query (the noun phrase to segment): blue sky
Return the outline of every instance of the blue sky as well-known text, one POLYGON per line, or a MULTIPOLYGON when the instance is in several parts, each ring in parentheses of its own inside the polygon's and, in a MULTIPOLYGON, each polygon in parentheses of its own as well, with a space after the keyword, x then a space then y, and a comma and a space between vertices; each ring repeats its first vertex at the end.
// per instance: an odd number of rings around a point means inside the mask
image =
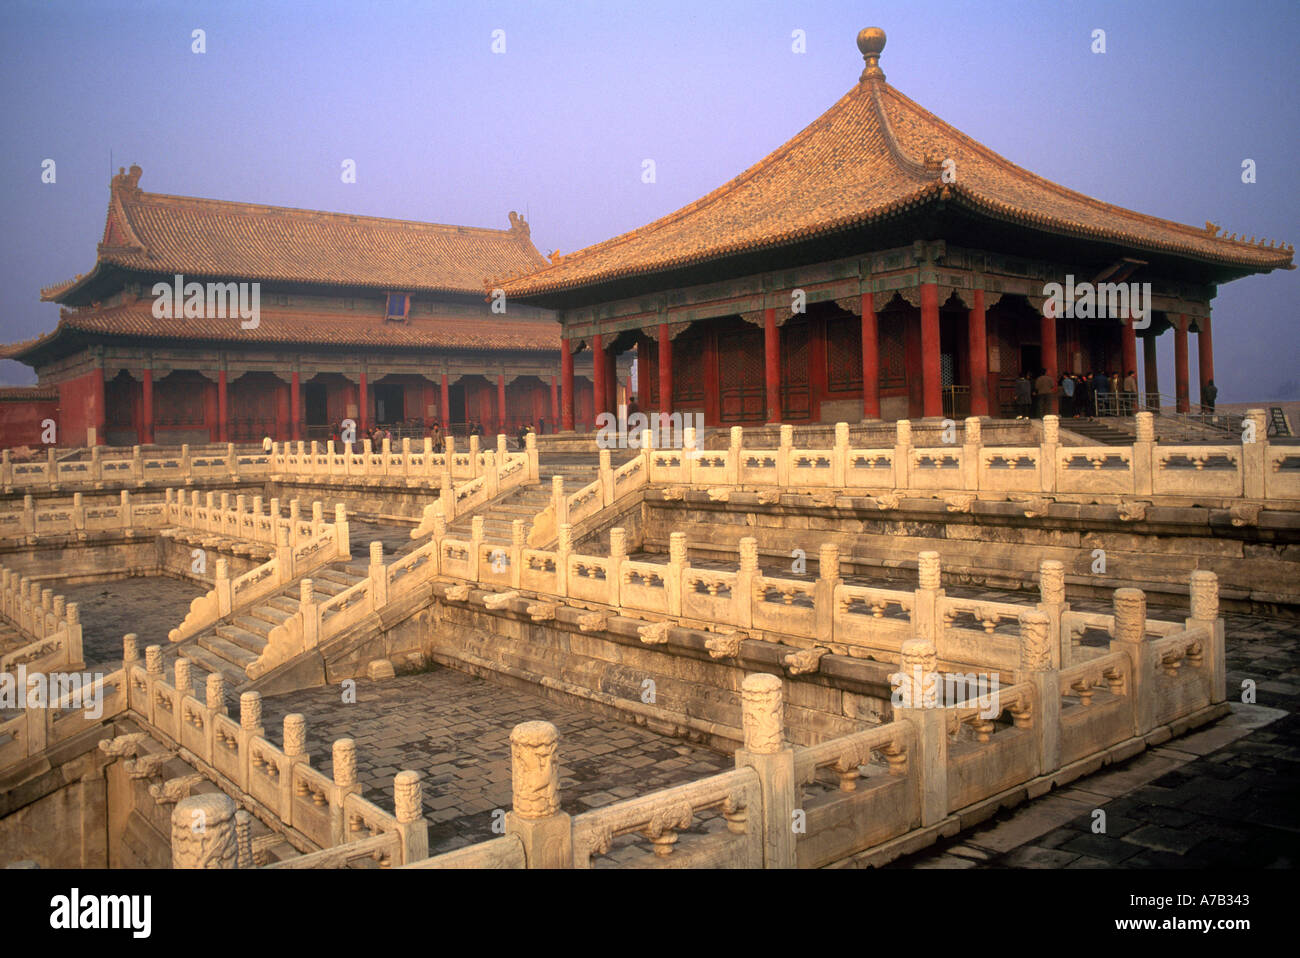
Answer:
MULTIPOLYGON (((573 251, 668 213, 729 179, 806 126, 856 82, 862 63, 853 40, 861 26, 883 26, 889 39, 881 62, 891 84, 963 131, 1037 174, 1112 203, 1198 226, 1211 219, 1230 232, 1300 242, 1300 200, 1296 188, 1300 3, 830 2, 384 2, 75 3, 18 1, 0 7, 0 66, 4 95, 0 196, 6 226, 0 263, 0 340, 22 340, 54 328, 58 307, 39 302, 39 289, 89 269, 103 225, 111 170, 138 162, 148 191, 502 228, 512 208, 527 214, 538 249, 573 251), (1092 30, 1106 30, 1106 54, 1090 52, 1092 30), (1244 158, 1256 160, 1257 183, 1240 182, 1244 158), (57 162, 57 183, 41 183, 41 162, 57 162), (343 160, 357 161, 357 183, 341 182, 343 160), (206 31, 206 54, 190 52, 194 29, 206 31), (641 163, 656 162, 657 182, 642 183, 641 163), (791 52, 794 30, 805 31, 807 53, 791 52), (505 54, 492 53, 494 30, 505 31, 505 54)), ((1214 304, 1216 369, 1221 402, 1300 398, 1295 314, 1300 275, 1292 270, 1222 286, 1214 304)), ((1162 382, 1172 392, 1172 335, 1160 339, 1162 382)), ((0 381, 31 382, 28 368, 5 361, 0 381)))

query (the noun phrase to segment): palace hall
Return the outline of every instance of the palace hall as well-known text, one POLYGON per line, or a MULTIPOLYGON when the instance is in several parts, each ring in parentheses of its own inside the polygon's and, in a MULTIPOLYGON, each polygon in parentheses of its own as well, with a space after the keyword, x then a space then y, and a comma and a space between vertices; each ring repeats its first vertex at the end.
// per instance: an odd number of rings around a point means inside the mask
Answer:
MULTIPOLYGON (((487 432, 514 431, 525 423, 554 432, 559 410, 560 330, 548 310, 512 303, 494 311, 484 283, 494 273, 537 269, 547 262, 532 244, 527 222, 512 211, 508 230, 423 223, 150 193, 140 190, 140 166, 112 177, 107 219, 93 268, 73 280, 42 291, 42 299, 62 305, 58 327, 35 340, 1 347, 0 355, 34 367, 40 384, 31 390, 9 390, 4 443, 38 442, 39 424, 47 416, 59 422, 58 445, 84 445, 91 429, 98 444, 122 445, 329 439, 344 419, 356 421, 359 439, 374 425, 390 426, 394 436, 422 436, 433 421, 462 434, 475 423, 487 432), (223 318, 157 315, 155 284, 259 284, 257 321, 230 312, 223 318)), ((578 415, 590 417, 590 379, 578 378, 578 415)))
MULTIPOLYGON (((1214 378, 1211 309, 1218 284, 1292 265, 1293 248, 1229 235, 1213 223, 1197 228, 1130 211, 1066 189, 1024 170, 950 126, 888 84, 880 64, 885 32, 872 28, 857 38, 866 65, 856 85, 802 132, 731 181, 673 214, 534 270, 497 278, 513 301, 555 311, 563 327, 566 386, 573 356, 593 355, 597 407, 614 408, 613 358, 634 350, 638 358, 639 406, 646 411, 702 413, 707 426, 1014 414, 1014 382, 1021 373, 1143 373, 1147 396, 1169 392, 1180 412, 1190 407, 1189 334, 1195 334, 1200 385, 1214 378), (1117 284, 1150 294, 1141 311, 1046 309, 1051 284, 1117 284), (1156 337, 1169 332, 1175 339, 1175 369, 1157 370, 1156 337)), ((583 422, 585 411, 564 403, 562 422, 566 429, 583 422)))

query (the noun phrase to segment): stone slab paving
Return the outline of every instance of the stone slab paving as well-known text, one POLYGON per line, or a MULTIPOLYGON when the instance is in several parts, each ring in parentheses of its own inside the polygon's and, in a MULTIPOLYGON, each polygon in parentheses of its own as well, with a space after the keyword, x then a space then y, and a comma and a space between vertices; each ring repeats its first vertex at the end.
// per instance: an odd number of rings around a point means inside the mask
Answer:
POLYGON ((123 653, 122 639, 125 634, 134 632, 140 636, 140 649, 152 644, 168 645, 168 632, 183 620, 194 598, 207 592, 208 586, 166 576, 147 576, 53 587, 70 601, 78 603, 83 630, 83 651, 88 670, 110 670, 120 667, 123 653))
POLYGON ((998 816, 991 822, 891 864, 890 868, 1178 868, 1183 869, 1296 868, 1300 860, 1300 621, 1237 615, 1225 616, 1227 681, 1233 712, 1217 722, 1075 782, 1067 787, 998 816), (1245 680, 1255 681, 1256 704, 1240 702, 1245 680), (1097 809, 1105 812, 1105 833, 1093 832, 1097 809))
POLYGON ((271 741, 281 743, 284 715, 297 711, 305 715, 313 768, 332 774, 331 745, 336 738, 352 737, 357 743, 358 774, 364 796, 389 812, 393 807, 393 775, 406 768, 421 772, 431 855, 498 836, 493 831, 494 811, 511 809, 510 730, 522 721, 545 720, 555 724, 560 734, 560 794, 563 811, 576 815, 597 807, 734 769, 732 757, 680 740, 446 668, 379 682, 357 679, 355 704, 344 704, 340 686, 289 693, 264 699, 264 724, 271 741))

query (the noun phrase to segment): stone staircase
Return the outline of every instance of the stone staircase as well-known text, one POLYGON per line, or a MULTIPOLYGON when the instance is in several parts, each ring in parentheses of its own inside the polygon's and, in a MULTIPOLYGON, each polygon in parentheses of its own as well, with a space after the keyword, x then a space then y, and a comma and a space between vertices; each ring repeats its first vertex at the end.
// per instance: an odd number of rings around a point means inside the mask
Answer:
POLYGON ((1076 434, 1087 440, 1087 444, 1097 445, 1120 446, 1132 445, 1135 440, 1135 426, 1132 420, 1119 419, 1105 422, 1094 419, 1073 419, 1062 421, 1061 428, 1076 434))
MULTIPOLYGON (((536 515, 550 505, 552 492, 552 476, 563 475, 566 494, 571 494, 599 478, 599 462, 598 453, 588 454, 557 453, 540 455, 539 460, 540 482, 519 487, 503 496, 453 520, 448 527, 448 535, 468 540, 471 535, 472 518, 477 515, 484 516, 484 542, 508 544, 512 541, 512 524, 515 519, 521 519, 530 524, 536 515)), ((611 457, 611 465, 615 468, 630 459, 636 452, 629 450, 617 450, 611 457)))

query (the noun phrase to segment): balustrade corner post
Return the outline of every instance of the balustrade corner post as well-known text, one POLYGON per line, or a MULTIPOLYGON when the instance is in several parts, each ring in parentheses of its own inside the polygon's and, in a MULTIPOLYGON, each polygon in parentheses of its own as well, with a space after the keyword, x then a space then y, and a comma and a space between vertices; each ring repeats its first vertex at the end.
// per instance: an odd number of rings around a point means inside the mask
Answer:
POLYGON ((238 867, 239 853, 235 802, 223 792, 207 792, 182 798, 171 811, 171 844, 173 869, 234 869, 238 867))
POLYGON ((1031 709, 1031 719, 1038 745, 1038 774, 1043 776, 1060 768, 1061 702, 1058 665, 1054 662, 1054 652, 1060 642, 1053 642, 1050 614, 1041 610, 1027 610, 1019 615, 1020 652, 1018 681, 1026 681, 1034 687, 1034 699, 1031 709))
POLYGON ((235 445, 232 441, 226 444, 226 460, 227 470, 231 478, 238 478, 239 474, 239 465, 235 445))
POLYGON ((144 466, 141 448, 139 445, 132 445, 132 457, 131 478, 137 482, 142 482, 144 478, 144 466))
MULTIPOLYGON (((794 750, 785 740, 783 681, 780 676, 764 673, 752 673, 743 680, 741 692, 743 744, 735 753, 736 768, 753 768, 759 777, 762 806, 760 815, 763 841, 763 868, 797 868, 796 834, 793 826, 799 790, 795 781, 794 750)), ((752 813, 748 822, 755 822, 752 813)))
POLYGON ((263 710, 261 694, 255 690, 241 693, 240 700, 240 728, 238 734, 238 786, 247 792, 249 783, 250 743, 253 738, 265 738, 265 731, 262 718, 263 710))
MULTIPOLYGON (((83 627, 81 623, 78 602, 67 602, 64 606, 61 617, 66 624, 67 644, 66 660, 69 669, 78 670, 84 668, 83 627)), ((59 601, 55 602, 55 613, 59 614, 59 601)))
POLYGON ((982 435, 982 420, 978 415, 965 418, 964 425, 962 462, 963 486, 966 492, 977 492, 980 488, 980 468, 983 448, 982 435))
POLYGON ((893 473, 894 489, 899 490, 910 490, 911 480, 912 452, 912 425, 910 420, 902 419, 897 421, 893 460, 893 473))
POLYGON ((1210 702, 1215 703, 1226 701, 1225 632, 1224 622, 1219 613, 1219 600, 1218 577, 1214 572, 1206 570, 1192 571, 1190 578, 1190 617, 1185 621, 1188 628, 1203 627, 1209 632, 1210 640, 1204 656, 1209 666, 1210 688, 1210 702))
POLYGON ((1068 630, 1062 629, 1063 615, 1070 608, 1065 600, 1065 572, 1063 563, 1057 560, 1045 559, 1040 562, 1039 573, 1040 600, 1037 608, 1049 616, 1049 634, 1052 645, 1052 663, 1054 668, 1065 668, 1071 664, 1072 643, 1068 630))
POLYGON ((669 614, 678 616, 682 615, 685 573, 690 568, 686 534, 682 532, 672 532, 670 536, 669 564, 665 582, 669 614))
POLYGON ((833 641, 833 635, 836 591, 842 582, 839 545, 832 543, 824 543, 820 546, 819 555, 818 577, 815 584, 814 601, 816 620, 817 638, 819 642, 826 643, 833 641))
POLYGON ((214 579, 214 588, 216 592, 219 615, 224 617, 232 612, 232 584, 229 574, 228 560, 223 556, 217 560, 214 579))
POLYGON ((916 734, 915 754, 908 757, 908 766, 915 769, 918 777, 921 825, 926 826, 936 824, 948 815, 948 743, 947 716, 938 695, 941 678, 937 670, 937 656, 935 643, 918 638, 904 641, 900 653, 900 671, 891 677, 893 687, 891 698, 893 719, 910 723, 916 734))
POLYGON ((1143 411, 1136 414, 1136 435, 1132 450, 1132 460, 1130 468, 1134 483, 1133 492, 1137 495, 1151 495, 1154 490, 1154 474, 1156 449, 1154 423, 1154 416, 1151 412, 1143 411))
POLYGON ((938 612, 938 601, 943 596, 940 555, 935 551, 922 551, 918 557, 918 586, 914 594, 915 598, 911 619, 913 633, 916 638, 927 640, 938 646, 942 640, 942 625, 938 612))
POLYGON ((598 455, 599 468, 598 473, 601 507, 607 507, 612 503, 614 498, 613 485, 613 477, 611 465, 611 453, 609 449, 600 449, 598 455))
POLYGON ((96 445, 91 447, 91 456, 90 475, 91 481, 97 484, 102 481, 102 447, 96 445))
POLYGON ((606 584, 608 591, 606 600, 608 604, 616 609, 621 608, 621 590, 624 564, 627 560, 627 533, 624 527, 615 527, 610 530, 610 548, 607 569, 608 574, 606 584))
POLYGON ((345 810, 346 799, 350 795, 360 795, 361 789, 357 774, 356 742, 350 738, 336 739, 332 746, 332 770, 333 786, 330 790, 331 847, 346 843, 350 837, 350 829, 345 810))
POLYGON ((486 499, 495 498, 500 488, 499 464, 495 452, 489 450, 483 454, 483 476, 486 499))
POLYGON ((282 583, 290 581, 300 573, 297 567, 294 550, 290 540, 290 526, 287 522, 275 526, 275 551, 279 574, 279 581, 282 583))
POLYGON ((1151 645, 1146 636, 1146 598, 1141 589, 1121 588, 1114 591, 1114 623, 1110 651, 1127 653, 1130 660, 1130 682, 1127 691, 1132 703, 1134 735, 1143 736, 1154 728, 1157 702, 1154 681, 1156 664, 1151 645))
POLYGON ((539 457, 536 434, 530 431, 526 434, 525 441, 527 460, 527 471, 529 482, 539 481, 540 474, 539 457))
POLYGON ((1265 495, 1266 481, 1266 471, 1268 456, 1267 420, 1265 410, 1256 408, 1248 410, 1245 417, 1241 455, 1242 495, 1248 499, 1263 499, 1265 495), (1254 441, 1245 442, 1248 434, 1254 441), (1253 422, 1253 433, 1247 431, 1253 422))
POLYGON ((309 764, 310 757, 306 748, 306 719, 302 713, 289 713, 283 719, 283 751, 289 763, 280 777, 280 808, 284 810, 281 817, 286 825, 293 827, 294 803, 294 764, 309 764))
POLYGON ((237 809, 235 816, 235 825, 237 848, 237 869, 251 869, 257 867, 252 847, 252 826, 253 816, 248 812, 242 809, 237 809))
POLYGON ((154 644, 145 647, 145 692, 146 700, 142 714, 149 725, 154 726, 157 698, 155 691, 157 684, 165 680, 161 646, 154 644))
POLYGON ((505 834, 518 837, 523 845, 526 867, 530 869, 571 868, 573 863, 571 817, 560 810, 559 789, 558 731, 550 722, 531 721, 516 725, 510 735, 512 769, 512 809, 505 815, 505 834))
POLYGON ((566 522, 557 528, 556 563, 556 593, 561 596, 567 596, 569 558, 572 550, 572 525, 566 522))
POLYGON ((123 670, 129 683, 131 669, 139 664, 140 656, 138 641, 138 635, 134 633, 128 633, 123 636, 123 670))
MULTIPOLYGON (((209 673, 206 678, 205 689, 205 706, 213 715, 217 714, 228 715, 228 708, 225 701, 225 683, 224 676, 220 673, 209 673)), ((209 726, 209 754, 211 747, 211 730, 209 726)))

